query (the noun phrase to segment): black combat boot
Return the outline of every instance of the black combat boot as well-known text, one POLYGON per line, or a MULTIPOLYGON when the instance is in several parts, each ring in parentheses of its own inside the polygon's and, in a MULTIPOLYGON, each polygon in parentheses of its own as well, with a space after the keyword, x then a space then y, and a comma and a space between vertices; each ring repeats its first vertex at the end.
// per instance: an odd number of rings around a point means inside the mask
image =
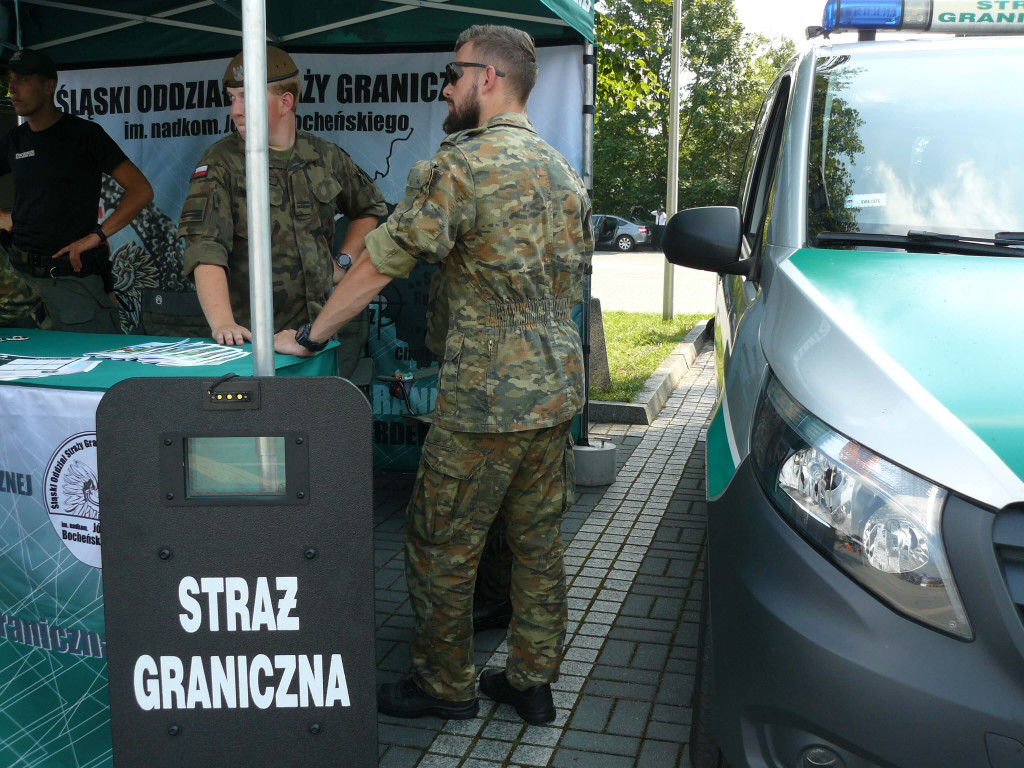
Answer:
POLYGON ((473 617, 473 629, 474 633, 493 628, 508 628, 512 615, 512 604, 510 598, 496 603, 490 603, 474 600, 473 617))
POLYGON ((421 690, 410 675, 394 683, 384 683, 377 687, 377 710, 384 714, 404 718, 413 718, 432 715, 445 719, 470 719, 478 715, 479 703, 476 697, 466 701, 449 701, 434 697, 421 690))
POLYGON ((523 691, 514 688, 508 680, 505 672, 488 668, 482 672, 479 679, 481 692, 497 702, 512 705, 523 720, 535 725, 551 722, 557 716, 549 683, 536 685, 523 691))

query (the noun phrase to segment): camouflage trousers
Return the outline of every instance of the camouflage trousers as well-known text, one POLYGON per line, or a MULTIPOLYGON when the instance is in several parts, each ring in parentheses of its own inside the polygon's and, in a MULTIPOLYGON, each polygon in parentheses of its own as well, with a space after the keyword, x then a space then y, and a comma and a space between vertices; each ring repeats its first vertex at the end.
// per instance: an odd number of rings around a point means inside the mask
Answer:
POLYGON ((410 651, 414 678, 423 691, 444 700, 465 701, 475 696, 472 614, 475 578, 486 535, 497 514, 504 521, 507 543, 513 555, 511 596, 514 614, 508 632, 507 678, 519 690, 557 679, 564 644, 567 616, 567 597, 560 524, 563 511, 574 499, 574 475, 569 421, 549 428, 512 433, 459 433, 432 426, 427 436, 406 520, 406 577, 415 618, 410 651))
POLYGON ((53 329, 53 326, 46 312, 42 299, 31 283, 11 263, 9 255, 5 248, 0 248, 0 327, 53 329))

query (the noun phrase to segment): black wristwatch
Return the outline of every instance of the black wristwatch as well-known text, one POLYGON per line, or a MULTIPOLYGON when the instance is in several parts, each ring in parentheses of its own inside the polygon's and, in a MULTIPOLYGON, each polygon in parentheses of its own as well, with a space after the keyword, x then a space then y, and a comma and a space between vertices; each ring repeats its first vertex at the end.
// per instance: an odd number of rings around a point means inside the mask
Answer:
POLYGON ((352 257, 348 253, 342 252, 338 252, 335 256, 335 260, 339 267, 346 270, 351 268, 353 261, 352 257))
POLYGON ((101 244, 106 243, 108 239, 107 235, 103 231, 101 225, 97 225, 93 232, 100 238, 101 244))
POLYGON ((321 351, 326 347, 328 342, 315 342, 309 339, 309 333, 311 329, 311 323, 307 322, 296 332, 296 342, 311 352, 317 352, 321 351))

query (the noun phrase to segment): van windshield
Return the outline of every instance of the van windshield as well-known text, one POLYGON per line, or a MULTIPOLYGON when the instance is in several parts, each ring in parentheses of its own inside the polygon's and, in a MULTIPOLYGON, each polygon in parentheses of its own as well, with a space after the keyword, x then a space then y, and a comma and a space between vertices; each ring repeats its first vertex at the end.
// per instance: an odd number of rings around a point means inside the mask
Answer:
POLYGON ((1020 49, 915 50, 824 56, 818 57, 813 100, 808 176, 808 236, 812 243, 819 232, 906 234, 913 229, 991 239, 998 232, 1024 232, 1024 90, 1018 80, 1024 58, 1020 49))

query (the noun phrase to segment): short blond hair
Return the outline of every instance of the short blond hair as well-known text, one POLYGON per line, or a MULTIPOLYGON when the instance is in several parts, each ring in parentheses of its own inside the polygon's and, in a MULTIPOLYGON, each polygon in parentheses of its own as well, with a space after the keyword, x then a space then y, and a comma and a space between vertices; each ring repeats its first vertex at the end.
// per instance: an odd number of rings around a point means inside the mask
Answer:
POLYGON ((291 93, 294 97, 295 104, 298 104, 300 100, 299 96, 300 92, 300 77, 296 75, 283 80, 273 82, 268 84, 268 93, 279 97, 285 93, 291 93))
POLYGON ((472 43, 476 52, 486 61, 479 62, 493 65, 505 72, 511 91, 525 105, 537 81, 538 71, 534 41, 530 35, 523 31, 512 27, 500 25, 475 25, 463 31, 456 42, 455 51, 467 44, 472 43))

